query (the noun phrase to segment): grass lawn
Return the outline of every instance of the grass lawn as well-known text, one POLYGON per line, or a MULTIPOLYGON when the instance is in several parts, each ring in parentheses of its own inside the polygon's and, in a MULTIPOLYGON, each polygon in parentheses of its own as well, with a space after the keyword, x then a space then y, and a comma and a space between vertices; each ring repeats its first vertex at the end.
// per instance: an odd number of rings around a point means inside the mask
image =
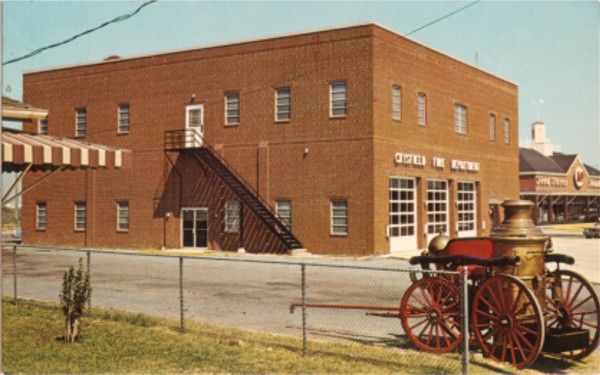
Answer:
MULTIPOLYGON (((188 330, 185 334, 178 333, 177 322, 143 315, 95 308, 91 317, 86 317, 83 322, 82 340, 70 346, 56 339, 62 335, 62 315, 57 305, 45 303, 20 300, 17 307, 5 299, 3 304, 4 352, 4 372, 9 373, 79 373, 104 372, 170 373, 189 372, 247 373, 461 373, 460 358, 458 354, 439 356, 411 350, 403 350, 346 344, 309 341, 309 355, 303 358, 301 348, 301 340, 287 337, 239 330, 192 322, 187 323, 188 330)), ((471 373, 487 373, 491 372, 516 373, 510 368, 475 359, 471 367, 471 373)), ((571 367, 566 372, 580 371, 571 367)))

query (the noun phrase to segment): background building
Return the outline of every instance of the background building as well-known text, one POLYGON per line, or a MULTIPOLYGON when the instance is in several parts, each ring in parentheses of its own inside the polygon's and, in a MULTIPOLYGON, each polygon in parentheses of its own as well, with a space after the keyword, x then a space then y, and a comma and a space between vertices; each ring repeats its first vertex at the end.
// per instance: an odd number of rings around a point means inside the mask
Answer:
MULTIPOLYGON (((341 254, 366 254, 411 251, 425 247, 428 240, 441 230, 455 237, 488 235, 493 223, 490 215, 502 200, 518 198, 518 152, 517 87, 511 83, 418 44, 381 27, 372 24, 135 58, 112 57, 102 62, 29 73, 24 76, 24 100, 49 109, 47 127, 48 133, 132 149, 132 169, 127 171, 70 171, 50 178, 45 188, 31 193, 24 202, 24 242, 93 247, 205 247, 213 249, 245 249, 249 251, 284 251, 302 246, 316 253, 341 254), (47 203, 48 224, 45 230, 35 230, 37 202, 47 203), (73 228, 74 211, 80 203, 86 203, 86 228, 73 228)), ((38 124, 30 123, 25 129, 35 133, 38 124)))

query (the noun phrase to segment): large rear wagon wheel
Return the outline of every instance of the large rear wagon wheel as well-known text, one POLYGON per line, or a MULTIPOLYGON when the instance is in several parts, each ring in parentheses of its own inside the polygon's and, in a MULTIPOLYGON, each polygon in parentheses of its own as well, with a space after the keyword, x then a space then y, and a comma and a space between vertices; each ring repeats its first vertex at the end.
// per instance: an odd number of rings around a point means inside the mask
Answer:
POLYGON ((560 280, 558 286, 561 290, 554 290, 551 282, 547 282, 547 308, 552 317, 548 319, 547 327, 551 330, 553 329, 562 330, 571 328, 580 329, 587 329, 589 332, 589 346, 584 349, 564 352, 557 354, 562 357, 573 360, 578 360, 587 356, 591 353, 598 347, 600 335, 599 327, 600 325, 600 306, 598 297, 592 285, 582 276, 575 272, 567 270, 557 270, 550 273, 549 274, 551 280, 560 280))
POLYGON ((454 351, 460 344, 463 336, 460 323, 460 295, 456 286, 444 279, 431 277, 418 280, 407 289, 403 296, 400 307, 400 317, 404 331, 412 344, 424 351, 432 353, 446 353, 454 351))
POLYGON ((521 280, 509 275, 496 275, 484 281, 477 290, 473 299, 472 318, 474 337, 485 357, 489 357, 499 362, 507 362, 519 369, 525 368, 535 361, 541 350, 544 342, 545 326, 541 308, 535 296, 521 280))

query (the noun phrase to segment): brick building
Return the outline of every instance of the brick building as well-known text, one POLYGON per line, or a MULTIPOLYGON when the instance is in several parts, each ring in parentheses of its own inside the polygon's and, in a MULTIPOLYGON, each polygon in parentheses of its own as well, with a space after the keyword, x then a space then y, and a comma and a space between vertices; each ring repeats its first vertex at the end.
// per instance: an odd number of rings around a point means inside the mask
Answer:
MULTIPOLYGON (((73 137, 132 150, 132 170, 66 171, 49 179, 44 188, 30 192, 24 201, 23 242, 92 247, 206 248, 274 252, 303 247, 314 253, 362 255, 366 254, 411 251, 425 247, 428 239, 441 230, 453 236, 487 236, 492 224, 490 213, 503 200, 519 197, 517 87, 511 83, 400 36, 375 24, 366 25, 140 57, 122 58, 114 56, 101 62, 24 74, 24 101, 50 110, 43 128, 53 135, 73 137), (36 231, 36 203, 47 205, 47 227, 36 231), (74 228, 73 217, 78 205, 85 208, 85 227, 74 228)), ((35 133, 38 125, 31 123, 25 129, 35 133)))

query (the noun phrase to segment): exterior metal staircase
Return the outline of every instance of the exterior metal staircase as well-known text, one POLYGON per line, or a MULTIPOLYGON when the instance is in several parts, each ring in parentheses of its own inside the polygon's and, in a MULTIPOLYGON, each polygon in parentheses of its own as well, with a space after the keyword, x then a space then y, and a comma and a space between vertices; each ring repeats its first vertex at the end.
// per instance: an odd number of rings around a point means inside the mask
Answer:
POLYGON ((243 205, 251 210, 257 218, 261 220, 286 247, 290 250, 303 248, 302 244, 293 234, 277 217, 266 201, 261 198, 258 193, 221 158, 215 150, 201 138, 198 133, 190 129, 165 132, 165 151, 175 151, 192 155, 197 161, 211 170, 237 197, 243 205))

